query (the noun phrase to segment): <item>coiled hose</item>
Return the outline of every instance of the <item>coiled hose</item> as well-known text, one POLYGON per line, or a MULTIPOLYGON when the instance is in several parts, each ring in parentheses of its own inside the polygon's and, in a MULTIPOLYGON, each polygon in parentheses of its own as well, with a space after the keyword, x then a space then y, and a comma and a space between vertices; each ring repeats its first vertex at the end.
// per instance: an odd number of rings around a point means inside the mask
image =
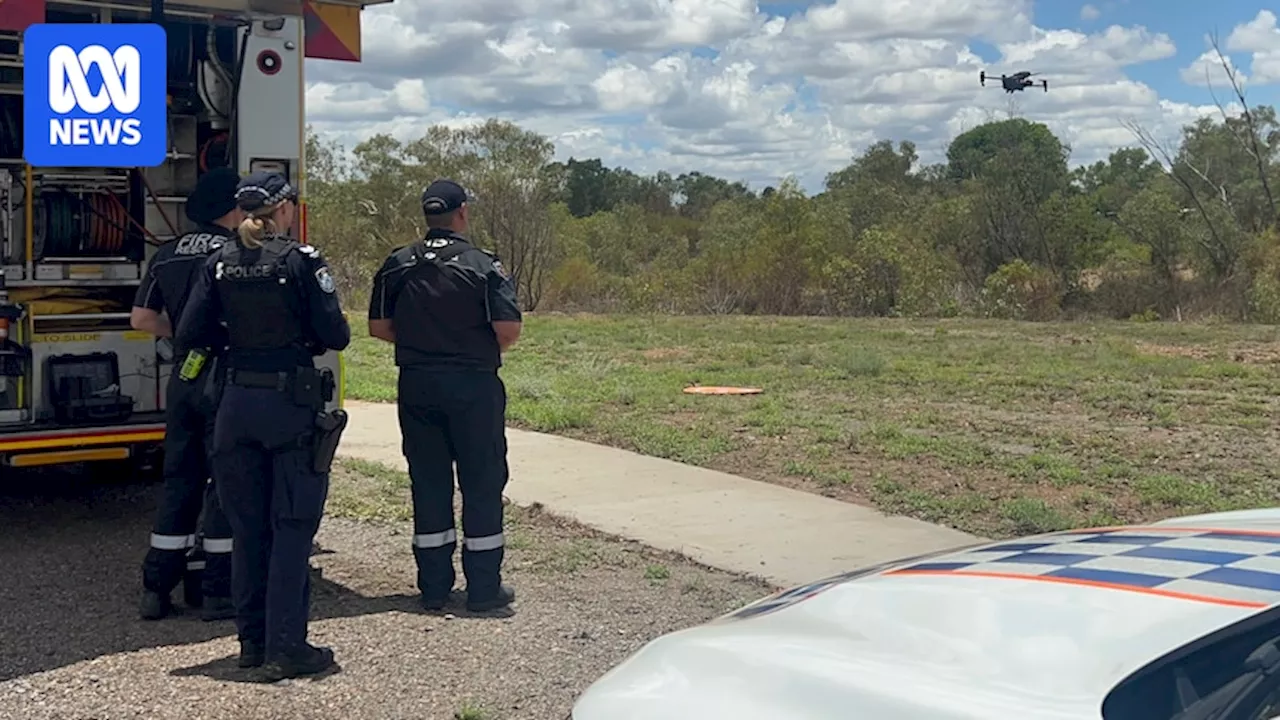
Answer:
POLYGON ((130 218, 125 205, 112 191, 104 190, 85 195, 80 195, 64 190, 45 189, 39 198, 44 214, 42 255, 46 257, 76 256, 85 253, 112 255, 122 252, 129 234, 130 218))
POLYGON ((38 199, 43 208, 44 218, 43 255, 55 257, 76 254, 80 248, 81 234, 79 230, 80 218, 77 210, 78 202, 70 192, 44 189, 38 199))

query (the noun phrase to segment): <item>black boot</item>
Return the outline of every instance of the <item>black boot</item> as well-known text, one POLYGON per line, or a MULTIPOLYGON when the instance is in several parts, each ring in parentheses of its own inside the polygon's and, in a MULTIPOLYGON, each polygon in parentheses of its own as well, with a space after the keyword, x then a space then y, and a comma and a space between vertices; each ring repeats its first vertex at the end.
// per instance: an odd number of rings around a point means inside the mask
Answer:
POLYGON ((238 659, 238 667, 247 669, 261 667, 265 661, 265 650, 263 645, 256 643, 241 641, 240 646, 240 653, 238 659))
POLYGON ((158 620, 167 616, 172 610, 172 601, 168 594, 163 594, 147 590, 143 592, 140 602, 139 611, 142 620, 158 620))
POLYGON ((210 596, 204 596, 201 611, 202 620, 207 621, 218 621, 230 619, 234 619, 236 615, 236 611, 233 603, 230 597, 210 596))
POLYGON ((287 654, 273 661, 268 669, 268 674, 272 680, 278 680, 318 674, 330 668, 334 663, 334 653, 330 648, 313 646, 305 643, 299 650, 287 654))
POLYGON ((484 612, 506 608, 515 600, 516 594, 512 587, 502 584, 493 596, 477 599, 469 595, 467 601, 467 609, 472 612, 484 612))

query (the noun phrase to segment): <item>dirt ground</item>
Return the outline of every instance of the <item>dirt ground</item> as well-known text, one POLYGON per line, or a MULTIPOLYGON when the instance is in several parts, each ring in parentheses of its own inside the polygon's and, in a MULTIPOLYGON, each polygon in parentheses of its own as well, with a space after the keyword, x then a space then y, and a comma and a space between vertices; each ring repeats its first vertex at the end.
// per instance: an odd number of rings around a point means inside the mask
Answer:
MULTIPOLYGON (((557 720, 566 716, 576 696, 603 672, 658 635, 708 620, 772 590, 761 583, 706 569, 679 558, 594 533, 533 510, 511 510, 506 578, 519 592, 514 614, 507 617, 467 616, 465 610, 431 614, 417 608, 409 543, 410 526, 402 520, 367 521, 328 517, 319 533, 313 586, 312 641, 334 647, 341 668, 325 677, 262 685, 252 673, 235 668, 234 623, 204 623, 190 613, 157 623, 140 622, 134 612, 156 487, 123 484, 107 488, 87 489, 71 478, 0 494, 0 560, 6 575, 0 593, 0 718, 28 720, 203 719, 268 720, 339 718, 378 720, 501 720, 521 718, 557 720)), ((334 483, 373 483, 348 472, 334 483)))

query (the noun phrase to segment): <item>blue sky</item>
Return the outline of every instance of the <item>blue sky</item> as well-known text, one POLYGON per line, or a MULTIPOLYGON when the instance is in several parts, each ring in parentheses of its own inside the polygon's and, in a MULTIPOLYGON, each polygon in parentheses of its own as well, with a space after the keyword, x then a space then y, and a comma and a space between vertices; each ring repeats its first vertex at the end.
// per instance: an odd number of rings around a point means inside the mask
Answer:
MULTIPOLYGON (((793 173, 811 188, 878 139, 913 140, 925 162, 935 162, 955 135, 1011 111, 1048 126, 1072 147, 1072 163, 1088 164, 1136 141, 1128 128, 1135 124, 1176 145, 1181 128, 1212 109, 1209 89, 1185 83, 1180 74, 1209 49, 1205 37, 1216 29, 1224 49, 1230 33, 1279 0, 794 0, 756 3, 751 0, 614 0, 608 5, 571 0, 482 0, 439 8, 422 0, 403 0, 366 12, 364 62, 309 64, 308 118, 320 131, 350 145, 376 132, 416 139, 433 123, 469 124, 490 116, 511 120, 552 140, 558 157, 594 157, 641 172, 700 170, 764 186, 793 173), (1050 92, 1009 96, 977 84, 978 69, 997 74, 1027 69, 1050 80, 1050 92), (1032 2, 1034 26, 1083 34, 1051 47, 1041 42, 1011 12, 1032 2), (979 38, 1014 39, 1027 67, 1003 67, 997 49, 979 38), (1177 53, 1155 61, 1133 62, 1165 52, 1152 37, 1166 34, 1177 53), (770 18, 790 17, 784 28, 770 18)), ((1280 105, 1280 84, 1246 87, 1250 105, 1280 105)), ((1237 68, 1251 76, 1251 55, 1228 52, 1237 68)), ((1219 98, 1229 103, 1231 91, 1215 76, 1219 98)), ((1279 45, 1264 62, 1278 74, 1279 45)))
MULTIPOLYGON (((1081 10, 1087 3, 1076 0, 1038 0, 1035 5, 1036 22, 1042 26, 1071 28, 1084 32, 1096 32, 1110 25, 1143 25, 1152 31, 1166 33, 1179 50, 1173 58, 1128 67, 1127 74, 1133 79, 1147 84, 1168 99, 1191 103, 1212 102, 1206 88, 1188 86, 1179 79, 1179 71, 1207 49, 1206 36, 1216 30, 1224 53, 1226 40, 1235 26, 1249 21, 1270 4, 1261 0, 1103 0, 1092 3, 1102 14, 1093 21, 1081 20, 1081 10)), ((1247 96, 1252 104, 1278 104, 1280 91, 1275 85, 1248 89, 1247 96)), ((1235 54, 1232 59, 1247 70, 1247 58, 1235 54)), ((1279 5, 1270 9, 1280 10, 1279 5)))
MULTIPOLYGON (((1179 71, 1207 49, 1206 36, 1216 30, 1223 50, 1228 36, 1236 25, 1250 21, 1270 4, 1262 0, 1096 0, 1090 3, 1078 0, 1036 0, 1034 22, 1043 28, 1066 28, 1085 33, 1098 32, 1111 25, 1131 26, 1142 25, 1152 31, 1166 33, 1177 47, 1178 53, 1170 58, 1129 67, 1126 74, 1132 79, 1148 85, 1170 100, 1199 104, 1213 101, 1205 88, 1188 86, 1180 80, 1179 71), (1096 19, 1082 19, 1082 10, 1087 4, 1100 12, 1096 19)), ((818 2, 761 2, 761 10, 789 17, 818 2)), ((1280 86, 1265 86, 1247 90, 1247 96, 1252 104, 1280 104, 1280 86)), ((996 62, 1000 55, 994 47, 980 41, 972 41, 971 49, 988 61, 996 62)), ((1234 54, 1233 60, 1247 70, 1247 58, 1234 54)), ((1056 68, 1028 68, 1051 76, 1056 68)), ((1280 14, 1279 3, 1272 10, 1280 14)), ((1008 68, 1013 72, 1024 68, 1008 68)))

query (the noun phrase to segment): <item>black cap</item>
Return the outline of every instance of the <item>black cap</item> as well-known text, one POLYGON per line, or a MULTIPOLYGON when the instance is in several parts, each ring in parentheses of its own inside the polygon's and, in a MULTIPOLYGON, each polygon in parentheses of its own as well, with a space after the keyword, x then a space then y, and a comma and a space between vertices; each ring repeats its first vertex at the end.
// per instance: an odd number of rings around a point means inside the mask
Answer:
POLYGON ((424 190, 421 201, 423 210, 426 215, 440 215, 454 211, 465 205, 469 198, 469 193, 460 185, 452 180, 440 179, 435 181, 424 190))
POLYGON ((235 193, 235 199, 238 206, 243 210, 251 212, 276 204, 286 199, 296 201, 298 193, 282 174, 271 172, 254 172, 240 181, 235 193))
POLYGON ((239 175, 232 169, 223 167, 209 170, 200 177, 195 188, 187 200, 185 211, 188 218, 197 224, 209 224, 236 208, 235 194, 240 180, 239 175))

